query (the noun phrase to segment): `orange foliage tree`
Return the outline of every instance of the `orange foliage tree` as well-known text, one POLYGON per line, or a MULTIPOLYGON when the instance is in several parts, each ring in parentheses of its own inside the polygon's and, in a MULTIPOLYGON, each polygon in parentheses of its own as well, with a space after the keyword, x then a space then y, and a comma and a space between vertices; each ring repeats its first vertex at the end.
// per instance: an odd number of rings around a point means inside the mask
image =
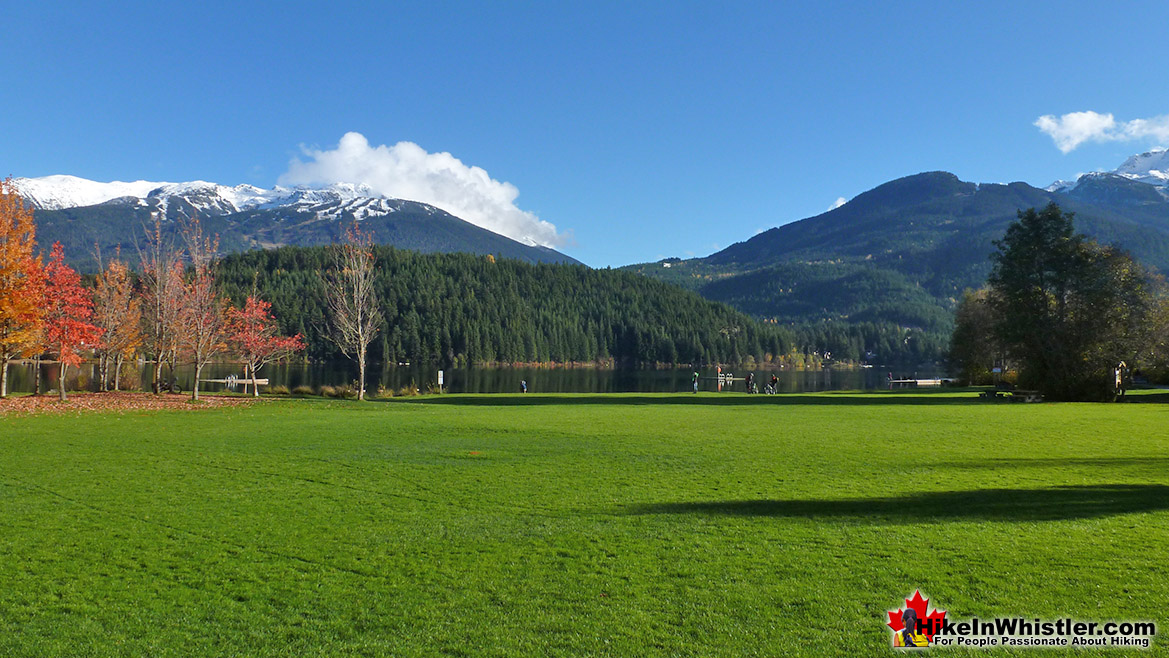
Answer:
POLYGON ((93 314, 93 303, 91 291, 81 285, 80 277, 75 270, 64 263, 63 248, 60 243, 54 243, 49 262, 45 267, 45 340, 50 352, 56 355, 59 362, 59 389, 60 400, 66 400, 65 380, 68 367, 81 365, 80 350, 96 345, 101 335, 100 329, 89 322, 93 314))
POLYGON ((291 337, 279 335, 275 320, 271 313, 271 304, 250 295, 242 309, 229 308, 227 315, 227 334, 229 344, 234 352, 243 360, 245 367, 245 375, 251 378, 254 396, 258 396, 258 389, 256 385, 256 374, 258 369, 271 362, 287 358, 305 349, 305 344, 300 334, 291 337))
POLYGON ((0 398, 7 396, 8 365, 14 359, 36 352, 41 340, 44 283, 42 263, 32 255, 35 244, 35 227, 32 208, 25 206, 22 198, 12 186, 10 178, 0 181, 0 371, 0 398))
POLYGON ((192 390, 192 400, 198 401, 201 372, 226 346, 225 335, 226 303, 219 294, 215 279, 215 257, 218 246, 218 240, 204 236, 199 221, 195 217, 185 234, 192 272, 189 280, 183 285, 182 300, 180 307, 180 343, 185 354, 190 357, 195 369, 192 390))

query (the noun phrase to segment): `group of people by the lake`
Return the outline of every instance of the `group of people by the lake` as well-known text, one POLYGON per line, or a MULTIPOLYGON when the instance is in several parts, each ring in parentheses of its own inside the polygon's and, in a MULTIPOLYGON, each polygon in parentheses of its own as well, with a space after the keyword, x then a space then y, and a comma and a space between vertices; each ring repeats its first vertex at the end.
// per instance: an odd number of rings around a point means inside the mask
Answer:
MULTIPOLYGON (((729 390, 734 379, 733 375, 730 373, 723 374, 720 365, 716 370, 717 390, 721 392, 725 384, 729 390)), ((749 373, 745 379, 745 388, 747 393, 756 395, 759 391, 755 376, 755 373, 749 373)), ((773 373, 764 388, 764 393, 769 394, 775 394, 778 389, 778 376, 773 373)), ((699 383, 701 378, 698 371, 694 371, 692 377, 692 387, 695 394, 699 392, 699 383)))

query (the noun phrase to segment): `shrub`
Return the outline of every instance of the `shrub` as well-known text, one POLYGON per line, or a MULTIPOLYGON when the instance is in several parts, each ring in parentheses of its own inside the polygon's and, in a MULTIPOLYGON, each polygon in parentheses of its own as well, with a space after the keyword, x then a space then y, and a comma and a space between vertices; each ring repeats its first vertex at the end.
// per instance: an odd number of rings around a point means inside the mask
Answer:
POLYGON ((287 386, 281 385, 275 385, 268 388, 268 393, 274 395, 289 395, 289 390, 287 386))
POLYGON ((405 386, 398 389, 394 392, 394 396, 404 397, 409 396, 417 396, 419 393, 417 389, 412 386, 405 386))
POLYGON ((305 385, 301 385, 296 387, 292 391, 292 395, 313 395, 315 390, 310 386, 305 385))
POLYGON ((324 397, 337 397, 337 388, 330 385, 323 385, 318 389, 318 394, 324 397))
POLYGON ((334 388, 334 397, 345 399, 351 398, 355 398, 357 394, 356 388, 351 385, 341 385, 334 388))

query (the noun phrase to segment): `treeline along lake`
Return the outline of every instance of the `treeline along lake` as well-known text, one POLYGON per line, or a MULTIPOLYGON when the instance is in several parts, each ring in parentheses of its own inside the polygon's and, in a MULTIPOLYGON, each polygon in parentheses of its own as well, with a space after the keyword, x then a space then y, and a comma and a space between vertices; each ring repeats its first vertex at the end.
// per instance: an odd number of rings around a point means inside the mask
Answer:
MULTIPOLYGON (((443 390, 452 393, 502 393, 521 392, 521 382, 526 382, 530 393, 690 392, 694 368, 647 369, 617 368, 468 367, 454 369, 443 368, 443 390)), ((737 378, 722 389, 729 392, 746 390, 741 378, 754 371, 760 390, 773 373, 779 378, 778 392, 787 393, 832 390, 884 389, 889 370, 880 368, 796 370, 768 370, 728 367, 723 370, 737 378)), ((351 361, 338 360, 321 363, 272 364, 260 370, 257 377, 269 379, 269 386, 283 386, 291 390, 305 385, 316 391, 322 386, 350 383, 356 379, 356 368, 351 361)), ((394 392, 411 386, 424 392, 438 385, 439 366, 428 364, 407 366, 375 366, 369 386, 371 395, 380 387, 394 392)), ((17 393, 32 393, 34 385, 34 365, 23 363, 10 364, 10 390, 17 393)), ((149 390, 149 367, 132 364, 124 370, 122 390, 149 390)), ((68 382, 78 390, 95 390, 98 379, 96 365, 86 363, 79 369, 72 369, 68 382)), ((204 369, 204 379, 226 379, 231 375, 242 378, 243 370, 238 363, 214 363, 204 369)), ((57 368, 56 364, 41 364, 41 389, 43 393, 56 384, 57 368)), ((700 390, 718 391, 715 368, 700 368, 700 390)), ((190 391, 194 368, 180 365, 174 377, 183 390, 190 391)), ((224 383, 204 383, 200 389, 211 391, 229 390, 224 383)), ((898 376, 910 376, 916 373, 895 371, 898 376)), ((920 376, 932 376, 938 373, 921 371, 920 376)), ((233 390, 243 391, 242 379, 233 390)), ((261 393, 269 388, 261 385, 261 393)))

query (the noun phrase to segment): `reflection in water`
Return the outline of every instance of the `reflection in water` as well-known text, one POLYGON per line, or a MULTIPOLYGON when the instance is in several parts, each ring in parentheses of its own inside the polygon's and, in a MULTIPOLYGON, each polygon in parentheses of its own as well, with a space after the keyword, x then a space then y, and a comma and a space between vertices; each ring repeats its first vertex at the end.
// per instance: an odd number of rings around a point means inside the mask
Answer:
MULTIPOLYGON (((444 369, 444 391, 458 393, 480 393, 521 392, 521 381, 527 381, 529 393, 692 392, 693 369, 686 368, 662 370, 567 368, 478 368, 444 369)), ((786 393, 831 390, 857 390, 886 388, 886 371, 878 367, 852 370, 790 371, 755 370, 755 379, 760 391, 773 373, 778 377, 777 392, 786 393)), ((357 377, 357 367, 349 360, 324 363, 268 365, 260 371, 259 378, 269 378, 271 385, 282 385, 291 390, 299 386, 317 387, 353 383, 357 377)), ((375 367, 369 373, 371 393, 380 386, 394 391, 410 386, 423 390, 437 385, 438 367, 424 365, 375 367)), ((745 376, 751 372, 740 366, 725 369, 734 378, 720 385, 715 368, 700 369, 700 390, 742 392, 746 391, 745 376)), ((96 390, 98 379, 96 365, 87 364, 79 368, 69 368, 70 390, 96 390)), ((9 391, 30 393, 33 389, 33 366, 12 364, 9 373, 9 391)), ((122 376, 122 388, 126 390, 149 389, 150 367, 131 365, 122 376)), ((242 376, 242 367, 232 362, 206 365, 204 379, 225 379, 230 375, 242 376)), ((41 365, 41 392, 55 387, 58 373, 56 364, 41 365)), ((177 380, 186 392, 192 387, 193 367, 179 367, 177 380)), ((200 390, 219 391, 226 389, 223 383, 204 383, 200 390)), ((242 385, 233 390, 242 391, 242 385)))

